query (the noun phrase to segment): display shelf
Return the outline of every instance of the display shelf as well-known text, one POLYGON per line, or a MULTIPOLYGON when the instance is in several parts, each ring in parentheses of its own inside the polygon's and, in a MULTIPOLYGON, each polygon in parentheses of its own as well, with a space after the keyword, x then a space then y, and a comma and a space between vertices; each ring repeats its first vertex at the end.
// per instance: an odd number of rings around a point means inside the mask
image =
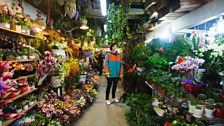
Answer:
MULTIPOLYGON (((15 60, 9 61, 13 63, 20 62, 32 62, 40 60, 36 58, 35 59, 31 59, 21 60, 15 60)), ((3 62, 8 62, 6 61, 0 61, 0 63, 3 62)))
POLYGON ((24 92, 16 97, 10 99, 11 101, 15 101, 17 99, 29 94, 37 90, 37 88, 33 88, 35 89, 32 89, 28 91, 24 92))
MULTIPOLYGON (((157 88, 153 87, 155 86, 151 84, 146 81, 145 80, 145 84, 151 88, 152 90, 152 97, 154 94, 154 92, 158 92, 157 93, 158 94, 162 97, 168 101, 173 105, 176 106, 184 112, 182 113, 184 113, 191 116, 192 117, 194 117, 194 119, 198 121, 204 121, 209 124, 220 123, 224 124, 224 118, 207 118, 203 116, 202 118, 197 118, 193 116, 194 115, 188 111, 183 109, 180 104, 176 99, 169 97, 169 95, 166 95, 162 94, 155 89, 157 88)), ((155 108, 154 111, 160 116, 162 115, 159 113, 158 112, 155 108)))
POLYGON ((18 32, 14 30, 12 30, 2 27, 0 27, 1 32, 2 31, 5 31, 11 33, 21 35, 25 37, 34 38, 36 38, 36 36, 26 34, 18 32))
MULTIPOLYGON (((10 119, 3 121, 2 125, 3 123, 3 126, 7 126, 11 124, 13 122, 17 120, 16 118, 12 118, 14 119, 10 119)), ((23 115, 30 110, 35 106, 38 104, 36 103, 30 107, 26 110, 24 110, 20 113, 23 115)))
POLYGON ((31 77, 37 76, 35 75, 37 74, 33 74, 31 75, 23 76, 13 79, 8 79, 11 81, 19 80, 24 79, 31 77))

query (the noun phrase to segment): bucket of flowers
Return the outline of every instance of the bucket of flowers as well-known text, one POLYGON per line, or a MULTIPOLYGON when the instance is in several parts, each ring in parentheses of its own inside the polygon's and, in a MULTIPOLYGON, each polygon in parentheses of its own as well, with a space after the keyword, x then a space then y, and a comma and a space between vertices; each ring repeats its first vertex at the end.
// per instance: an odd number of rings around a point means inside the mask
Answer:
POLYGON ((204 59, 197 58, 193 58, 189 56, 184 56, 186 57, 178 57, 176 63, 171 69, 177 71, 179 73, 182 84, 181 86, 187 91, 192 94, 196 96, 197 96, 200 91, 201 87, 205 85, 203 81, 201 81, 202 76, 204 71, 206 70, 200 68, 205 61, 204 59))

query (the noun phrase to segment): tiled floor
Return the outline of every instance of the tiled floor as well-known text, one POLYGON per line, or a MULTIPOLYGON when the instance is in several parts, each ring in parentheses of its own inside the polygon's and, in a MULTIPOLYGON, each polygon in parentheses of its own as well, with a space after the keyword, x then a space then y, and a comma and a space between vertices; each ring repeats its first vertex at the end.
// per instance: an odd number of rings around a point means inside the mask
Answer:
MULTIPOLYGON (((128 111, 129 108, 124 104, 123 103, 119 103, 108 105, 105 104, 105 95, 106 85, 106 81, 105 77, 101 77, 101 83, 98 94, 97 93, 97 98, 95 102, 90 108, 85 111, 83 116, 78 121, 73 124, 73 126, 129 126, 129 125, 125 118, 125 111, 128 111)), ((119 83, 117 90, 116 96, 119 98, 122 95, 123 91, 120 87, 120 85, 119 83)), ((111 93, 110 96, 111 98, 111 93)))

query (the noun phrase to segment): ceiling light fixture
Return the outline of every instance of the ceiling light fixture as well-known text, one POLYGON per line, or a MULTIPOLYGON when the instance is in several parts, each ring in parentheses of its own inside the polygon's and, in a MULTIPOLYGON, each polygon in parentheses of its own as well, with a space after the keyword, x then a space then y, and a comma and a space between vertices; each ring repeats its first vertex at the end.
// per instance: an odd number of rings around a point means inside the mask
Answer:
POLYGON ((102 15, 105 16, 107 15, 107 7, 106 0, 100 0, 101 10, 102 15))
POLYGON ((89 29, 90 28, 86 25, 83 25, 79 28, 85 30, 89 29))

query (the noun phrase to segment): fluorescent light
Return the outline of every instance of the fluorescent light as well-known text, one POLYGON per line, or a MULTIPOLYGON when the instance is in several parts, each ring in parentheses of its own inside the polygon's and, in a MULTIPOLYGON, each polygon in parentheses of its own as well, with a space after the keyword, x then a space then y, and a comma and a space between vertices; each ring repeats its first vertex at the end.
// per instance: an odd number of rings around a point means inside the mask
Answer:
POLYGON ((100 0, 101 10, 102 15, 105 16, 107 15, 107 7, 106 0, 100 0))
POLYGON ((89 27, 85 25, 83 25, 79 28, 84 30, 89 29, 89 27))
POLYGON ((107 30, 107 25, 105 23, 104 28, 105 33, 107 30))

